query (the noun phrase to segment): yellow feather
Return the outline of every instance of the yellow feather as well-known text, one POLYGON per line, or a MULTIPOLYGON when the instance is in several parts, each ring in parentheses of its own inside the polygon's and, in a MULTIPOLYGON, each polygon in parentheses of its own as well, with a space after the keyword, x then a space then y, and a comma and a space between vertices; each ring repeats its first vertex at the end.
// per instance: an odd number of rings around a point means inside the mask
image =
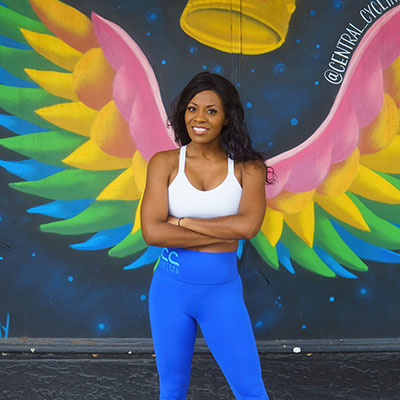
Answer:
POLYGON ((79 147, 76 150, 63 160, 64 163, 73 167, 88 170, 104 170, 127 169, 131 164, 131 158, 125 158, 115 157, 103 152, 98 146, 94 140, 90 139, 79 147))
POLYGON ((400 191, 395 187, 379 175, 374 172, 370 169, 360 164, 359 167, 358 173, 349 189, 352 193, 358 194, 368 199, 389 204, 400 204, 400 191))
POLYGON ((136 200, 140 198, 141 194, 136 185, 134 177, 133 169, 134 168, 130 167, 115 179, 107 186, 104 189, 97 198, 97 200, 124 200, 129 201, 136 200))
POLYGON ((260 229, 272 246, 275 246, 281 237, 283 225, 283 215, 282 213, 271 208, 267 207, 263 222, 260 229))
POLYGON ((143 157, 139 151, 136 151, 133 157, 132 162, 132 166, 135 182, 138 189, 140 193, 143 193, 145 188, 146 183, 147 171, 148 161, 143 157))
POLYGON ((58 38, 47 34, 38 33, 20 28, 26 40, 35 51, 55 64, 67 70, 72 71, 82 54, 80 51, 76 50, 58 38))
POLYGON ((141 211, 142 202, 143 198, 143 193, 142 196, 141 195, 140 200, 136 210, 135 217, 134 226, 133 226, 131 234, 134 234, 140 229, 141 225, 141 217, 140 219, 141 211))
POLYGON ((120 157, 132 157, 136 151, 136 147, 130 134, 129 129, 129 125, 122 116, 114 101, 112 100, 103 107, 99 112, 91 128, 90 137, 95 140, 102 150, 109 154, 120 157))
POLYGON ((32 7, 43 23, 47 28, 71 46, 83 52, 84 52, 93 47, 98 46, 98 42, 94 32, 93 26, 91 20, 86 16, 74 8, 57 0, 30 0, 32 7))
POLYGON ((384 91, 392 96, 396 102, 397 106, 400 106, 400 56, 388 67, 384 71, 383 75, 384 79, 384 91))
POLYGON ((106 59, 101 48, 92 48, 81 57, 75 66, 73 74, 73 82, 74 90, 81 101, 90 107, 99 110, 113 98, 113 87, 115 72, 109 64, 106 59))
POLYGON ((63 73, 52 71, 46 71, 30 69, 25 69, 25 71, 29 77, 45 90, 51 94, 55 95, 55 96, 74 101, 77 101, 78 99, 73 88, 72 79, 72 73, 63 73))
POLYGON ((317 204, 327 212, 336 218, 358 229, 365 231, 371 231, 364 219, 361 213, 357 207, 349 197, 344 193, 338 196, 326 196, 316 193, 314 198, 317 204))
POLYGON ((359 162, 359 150, 356 148, 351 155, 344 160, 338 163, 332 164, 330 170, 328 174, 324 180, 317 189, 317 192, 327 196, 337 196, 345 192, 349 187, 357 174, 359 162))
POLYGON ((367 154, 374 153, 383 149, 389 145, 399 131, 399 112, 395 102, 389 95, 385 93, 382 107, 376 118, 368 125, 360 130, 359 142, 358 144, 361 154, 367 154))
POLYGON ((34 111, 39 115, 46 120, 63 129, 71 131, 84 136, 90 137, 90 131, 94 121, 97 117, 98 111, 91 109, 81 102, 67 102, 39 109, 34 111))
POLYGON ((383 172, 394 174, 400 174, 400 135, 396 135, 396 136, 389 146, 380 151, 376 153, 362 155, 360 158, 360 163, 367 167, 383 172))
POLYGON ((291 229, 311 248, 313 247, 314 231, 315 224, 314 203, 313 201, 310 201, 304 209, 299 212, 295 214, 284 214, 284 220, 291 229))

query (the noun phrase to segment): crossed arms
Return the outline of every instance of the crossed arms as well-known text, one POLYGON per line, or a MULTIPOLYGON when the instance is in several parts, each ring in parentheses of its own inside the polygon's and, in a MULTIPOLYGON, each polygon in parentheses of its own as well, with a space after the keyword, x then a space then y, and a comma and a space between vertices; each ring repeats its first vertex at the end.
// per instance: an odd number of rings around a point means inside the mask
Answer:
POLYGON ((226 242, 241 239, 249 239, 255 236, 259 230, 264 217, 266 203, 265 196, 265 170, 263 166, 246 163, 242 170, 242 196, 237 214, 214 218, 183 218, 178 228, 177 223, 178 219, 168 215, 168 183, 171 170, 170 156, 165 152, 161 152, 154 155, 149 162, 147 173, 147 180, 141 210, 141 221, 143 238, 148 245, 163 247, 177 247, 184 248, 226 242))

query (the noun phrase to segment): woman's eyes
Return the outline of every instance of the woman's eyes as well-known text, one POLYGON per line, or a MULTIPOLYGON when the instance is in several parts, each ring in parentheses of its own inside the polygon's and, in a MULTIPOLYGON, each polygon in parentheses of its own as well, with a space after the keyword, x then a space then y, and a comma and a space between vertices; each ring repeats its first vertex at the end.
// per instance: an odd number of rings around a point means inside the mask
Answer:
MULTIPOLYGON (((213 109, 209 109, 206 111, 210 114, 214 114, 217 113, 217 110, 213 109)), ((195 112, 196 110, 196 108, 192 106, 190 107, 188 107, 187 110, 191 112, 195 112)))

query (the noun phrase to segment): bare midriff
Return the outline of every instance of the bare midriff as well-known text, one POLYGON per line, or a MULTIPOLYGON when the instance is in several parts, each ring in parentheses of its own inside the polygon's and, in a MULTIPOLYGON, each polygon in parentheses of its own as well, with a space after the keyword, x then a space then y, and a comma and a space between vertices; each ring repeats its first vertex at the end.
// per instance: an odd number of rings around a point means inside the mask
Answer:
POLYGON ((203 252, 213 252, 211 253, 229 252, 236 251, 238 247, 238 240, 234 240, 224 243, 217 243, 208 245, 193 247, 188 247, 188 249, 203 252))

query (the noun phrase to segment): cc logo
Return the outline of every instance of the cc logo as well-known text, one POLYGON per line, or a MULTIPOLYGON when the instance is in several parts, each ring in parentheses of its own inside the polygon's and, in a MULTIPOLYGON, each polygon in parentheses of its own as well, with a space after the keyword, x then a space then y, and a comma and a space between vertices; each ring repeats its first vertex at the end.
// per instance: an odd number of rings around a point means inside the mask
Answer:
POLYGON ((169 252, 167 248, 163 248, 162 250, 161 257, 164 261, 176 266, 180 266, 180 264, 178 262, 173 260, 172 257, 173 255, 175 258, 179 258, 179 255, 174 251, 169 252))

